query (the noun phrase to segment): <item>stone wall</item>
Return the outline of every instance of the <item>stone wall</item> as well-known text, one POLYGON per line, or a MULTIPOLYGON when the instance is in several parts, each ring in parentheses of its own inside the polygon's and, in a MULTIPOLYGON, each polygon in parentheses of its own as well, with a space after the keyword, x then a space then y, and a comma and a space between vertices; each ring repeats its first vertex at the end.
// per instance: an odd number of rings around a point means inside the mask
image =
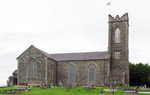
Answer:
POLYGON ((87 61, 69 61, 57 62, 57 81, 59 84, 60 80, 62 84, 66 86, 70 86, 68 85, 73 84, 75 86, 89 86, 93 85, 97 86, 101 86, 108 83, 109 77, 108 78, 109 74, 109 67, 108 63, 109 64, 108 60, 91 60, 87 61), (88 75, 89 77, 88 68, 90 65, 94 65, 96 68, 96 76, 95 81, 89 81, 88 75), (73 83, 69 82, 68 77, 68 69, 71 65, 75 67, 75 82, 73 83))
POLYGON ((45 82, 45 56, 42 54, 36 49, 32 46, 28 48, 22 55, 17 58, 18 62, 18 84, 23 83, 28 83, 32 85, 39 85, 45 82), (29 61, 31 58, 35 60, 36 62, 36 77, 34 78, 29 78, 28 76, 28 72, 27 68, 29 63, 29 61))
POLYGON ((114 85, 121 86, 125 85, 125 79, 124 81, 125 77, 124 75, 111 75, 110 78, 110 85, 116 86, 114 85))
POLYGON ((53 59, 48 59, 47 73, 47 81, 48 83, 46 84, 54 85, 52 86, 56 85, 56 61, 52 60, 53 59))
POLYGON ((9 87, 10 87, 14 85, 14 80, 13 76, 11 76, 8 78, 7 85, 9 87))

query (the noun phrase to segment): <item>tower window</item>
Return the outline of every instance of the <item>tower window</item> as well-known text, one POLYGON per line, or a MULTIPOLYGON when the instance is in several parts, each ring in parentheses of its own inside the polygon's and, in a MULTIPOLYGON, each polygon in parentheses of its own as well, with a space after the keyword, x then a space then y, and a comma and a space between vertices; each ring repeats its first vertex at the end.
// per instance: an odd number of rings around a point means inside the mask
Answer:
POLYGON ((115 52, 115 59, 120 59, 120 52, 115 52))
POLYGON ((115 43, 120 43, 120 29, 118 27, 115 31, 115 43))

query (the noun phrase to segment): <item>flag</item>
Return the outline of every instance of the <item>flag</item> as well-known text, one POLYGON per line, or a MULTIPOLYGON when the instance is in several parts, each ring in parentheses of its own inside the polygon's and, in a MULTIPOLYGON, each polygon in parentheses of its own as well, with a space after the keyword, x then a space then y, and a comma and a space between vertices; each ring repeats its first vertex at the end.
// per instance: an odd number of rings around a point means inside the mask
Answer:
POLYGON ((106 4, 107 6, 111 5, 111 2, 109 2, 106 4))

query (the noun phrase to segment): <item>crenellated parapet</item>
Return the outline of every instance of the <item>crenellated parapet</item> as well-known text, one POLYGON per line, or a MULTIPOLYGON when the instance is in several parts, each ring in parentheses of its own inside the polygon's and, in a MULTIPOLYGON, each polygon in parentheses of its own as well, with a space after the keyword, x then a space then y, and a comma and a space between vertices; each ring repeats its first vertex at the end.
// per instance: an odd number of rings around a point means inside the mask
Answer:
POLYGON ((128 17, 128 13, 124 13, 126 14, 123 14, 120 18, 119 15, 116 15, 115 19, 113 16, 109 15, 109 23, 112 22, 117 22, 118 21, 119 22, 124 21, 128 21, 129 20, 128 17))

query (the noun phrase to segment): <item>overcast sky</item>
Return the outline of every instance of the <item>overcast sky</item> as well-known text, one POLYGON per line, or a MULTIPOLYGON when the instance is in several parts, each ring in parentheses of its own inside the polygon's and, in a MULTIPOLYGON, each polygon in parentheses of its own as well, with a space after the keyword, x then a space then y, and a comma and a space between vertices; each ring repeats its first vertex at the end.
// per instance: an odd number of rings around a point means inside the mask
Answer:
MULTIPOLYGON (((17 67, 17 63, 16 58, 23 52, 31 45, 32 45, 49 53, 77 52, 100 51, 107 51, 108 43, 108 15, 110 12, 110 6, 105 6, 110 0, 0 0, 0 48, 1 52, 0 55, 0 85, 6 85, 6 81, 8 78, 17 67)), ((126 11, 129 15, 129 61, 133 63, 137 63, 141 62, 146 63, 150 63, 150 10, 150 0, 111 0, 111 12, 112 16, 118 15, 122 16, 126 11)))

